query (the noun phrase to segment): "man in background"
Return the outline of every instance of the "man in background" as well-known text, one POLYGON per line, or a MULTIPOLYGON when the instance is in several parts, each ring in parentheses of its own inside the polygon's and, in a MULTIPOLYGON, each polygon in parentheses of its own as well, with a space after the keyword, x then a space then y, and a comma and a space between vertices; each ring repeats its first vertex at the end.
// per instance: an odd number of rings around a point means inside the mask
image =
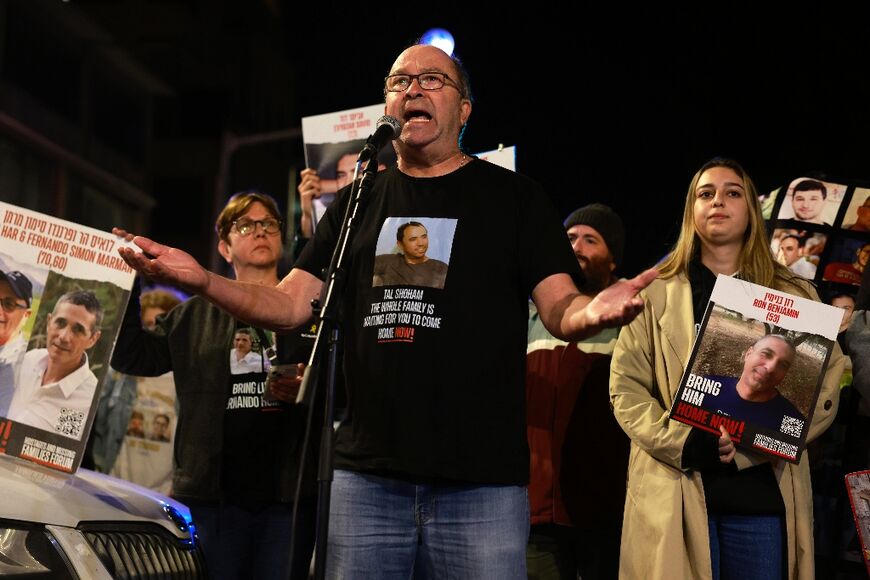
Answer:
MULTIPOLYGON (((587 339, 570 343, 555 339, 544 327, 534 306, 530 304, 526 382, 528 436, 531 454, 529 495, 532 527, 527 552, 529 579, 576 579, 578 572, 584 579, 617 578, 629 440, 615 420, 609 405, 609 365, 619 329, 607 329, 587 339)), ((625 238, 622 219, 607 206, 597 203, 576 209, 564 223, 573 250, 586 279, 582 290, 593 296, 616 281, 614 272, 622 260, 625 238)))

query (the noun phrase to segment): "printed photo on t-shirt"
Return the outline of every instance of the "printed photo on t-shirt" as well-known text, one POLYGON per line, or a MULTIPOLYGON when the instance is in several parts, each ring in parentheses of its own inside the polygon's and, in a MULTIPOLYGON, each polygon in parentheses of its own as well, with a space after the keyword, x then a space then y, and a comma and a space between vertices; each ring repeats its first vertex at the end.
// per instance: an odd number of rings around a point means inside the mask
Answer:
POLYGON ((443 289, 446 282, 454 236, 458 220, 442 218, 408 217, 391 217, 386 219, 382 227, 377 243, 372 283, 372 287, 402 285, 443 289))
POLYGON ((261 346, 255 332, 249 328, 238 328, 235 333, 232 346, 230 350, 230 373, 234 375, 256 372, 264 372, 268 370, 267 362, 264 358, 261 351, 261 346))

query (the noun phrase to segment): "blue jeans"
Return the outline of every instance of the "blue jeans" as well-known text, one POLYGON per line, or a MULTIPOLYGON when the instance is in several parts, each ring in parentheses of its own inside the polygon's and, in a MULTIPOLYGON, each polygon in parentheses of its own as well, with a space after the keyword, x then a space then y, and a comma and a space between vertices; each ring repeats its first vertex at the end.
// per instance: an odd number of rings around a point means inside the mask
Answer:
POLYGON ((714 580, 775 580, 783 578, 784 564, 783 539, 784 535, 782 516, 708 515, 711 555, 714 580))
POLYGON ((326 576, 331 579, 352 580, 362 578, 407 580, 413 576, 416 580, 449 578, 456 579, 526 580, 525 552, 529 528, 529 508, 525 486, 484 486, 417 485, 399 480, 336 469, 332 486, 326 576))
POLYGON ((313 500, 300 501, 296 538, 291 538, 292 520, 292 504, 273 504, 260 510, 252 511, 240 506, 229 504, 219 506, 188 503, 196 526, 210 576, 214 580, 239 580, 251 578, 281 580, 287 579, 291 539, 295 541, 293 580, 307 579, 315 535, 314 523, 315 505, 313 500))

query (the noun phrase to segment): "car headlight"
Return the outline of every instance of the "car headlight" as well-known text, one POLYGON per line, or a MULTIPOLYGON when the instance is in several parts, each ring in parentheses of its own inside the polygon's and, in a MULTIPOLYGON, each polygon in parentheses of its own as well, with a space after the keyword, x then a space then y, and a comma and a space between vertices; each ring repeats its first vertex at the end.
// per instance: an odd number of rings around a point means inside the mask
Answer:
POLYGON ((69 562, 50 533, 43 526, 0 520, 0 576, 15 578, 39 579, 46 578, 64 580, 76 578, 70 570, 69 562))

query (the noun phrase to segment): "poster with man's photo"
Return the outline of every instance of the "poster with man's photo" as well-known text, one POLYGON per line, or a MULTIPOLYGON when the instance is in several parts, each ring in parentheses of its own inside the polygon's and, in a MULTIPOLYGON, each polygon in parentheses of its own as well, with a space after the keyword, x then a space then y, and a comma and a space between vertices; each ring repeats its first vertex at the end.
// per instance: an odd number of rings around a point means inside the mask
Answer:
MULTIPOLYGON (((384 113, 384 104, 379 104, 307 117, 303 117, 301 123, 306 166, 316 170, 321 180, 322 195, 313 202, 313 220, 315 229, 326 209, 332 202, 337 191, 352 182, 356 161, 368 138, 375 130, 377 121, 384 113)), ((396 151, 391 147, 383 147, 378 155, 380 169, 396 165, 396 151)))
POLYGON ((801 177, 792 181, 785 192, 785 199, 780 205, 777 218, 781 220, 792 220, 797 224, 814 224, 822 226, 832 226, 836 221, 843 201, 848 190, 847 185, 805 177, 801 177))
POLYGON ((777 261, 795 273, 815 283, 823 299, 827 300, 840 294, 854 294, 870 256, 870 190, 865 183, 851 182, 803 176, 790 181, 788 185, 779 188, 761 198, 763 214, 771 236, 771 248, 777 261))
POLYGON ((717 435, 724 425, 735 444, 797 463, 805 447, 807 433, 843 312, 838 308, 719 274, 680 386, 670 411, 671 418, 717 435))
POLYGON ((0 202, 0 453, 20 457, 61 471, 74 472, 80 464, 98 399, 98 387, 108 371, 111 354, 129 297, 135 274, 118 255, 117 249, 122 242, 115 235, 0 202))

